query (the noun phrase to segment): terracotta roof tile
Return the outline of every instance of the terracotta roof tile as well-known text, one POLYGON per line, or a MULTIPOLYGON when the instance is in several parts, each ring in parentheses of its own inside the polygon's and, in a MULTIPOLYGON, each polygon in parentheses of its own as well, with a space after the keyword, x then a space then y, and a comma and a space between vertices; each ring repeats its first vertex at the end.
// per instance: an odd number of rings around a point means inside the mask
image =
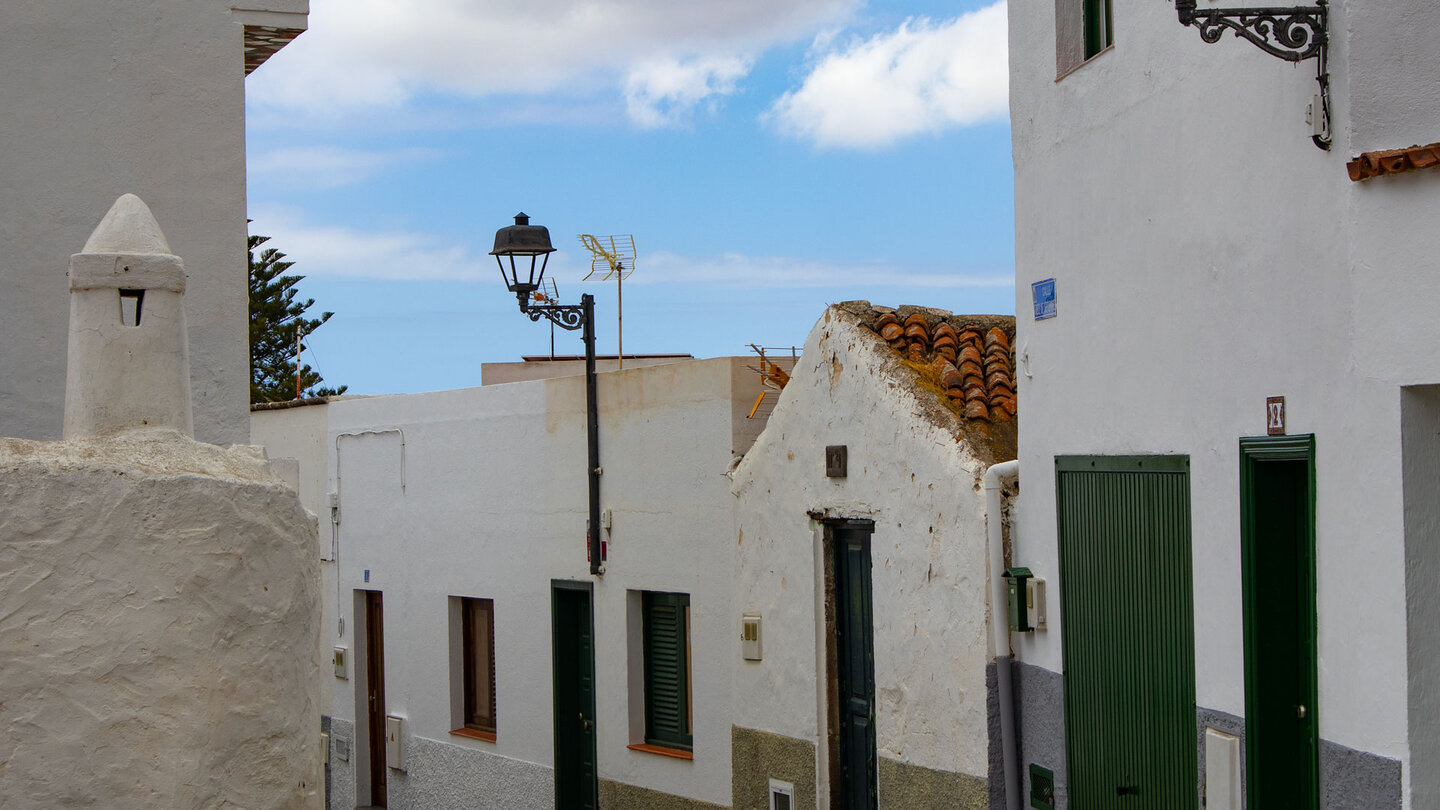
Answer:
POLYGON ((1401 173, 1440 166, 1440 142, 1422 146, 1414 146, 1402 149, 1364 152, 1353 159, 1346 165, 1351 181, 1361 181, 1377 176, 1401 173))
POLYGON ((303 33, 305 29, 296 29, 251 25, 244 25, 244 71, 247 76, 297 36, 303 33))

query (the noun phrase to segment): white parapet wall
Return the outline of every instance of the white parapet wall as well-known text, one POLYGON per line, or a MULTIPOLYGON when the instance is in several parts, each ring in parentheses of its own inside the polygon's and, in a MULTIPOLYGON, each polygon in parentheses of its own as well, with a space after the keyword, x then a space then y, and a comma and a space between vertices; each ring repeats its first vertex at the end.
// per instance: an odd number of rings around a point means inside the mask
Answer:
POLYGON ((0 696, 0 770, 0 806, 25 810, 71 806, 131 808, 319 808, 322 779, 318 702, 318 582, 313 519, 256 450, 224 450, 162 430, 113 438, 49 443, 0 438, 0 696))

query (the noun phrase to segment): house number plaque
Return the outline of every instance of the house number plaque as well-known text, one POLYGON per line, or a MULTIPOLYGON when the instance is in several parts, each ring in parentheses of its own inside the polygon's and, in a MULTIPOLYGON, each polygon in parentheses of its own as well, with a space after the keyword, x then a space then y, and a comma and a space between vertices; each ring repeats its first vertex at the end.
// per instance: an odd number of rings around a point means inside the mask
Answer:
POLYGON ((1280 396, 1266 398, 1267 424, 1267 435, 1285 435, 1286 431, 1285 422, 1285 398, 1280 396))

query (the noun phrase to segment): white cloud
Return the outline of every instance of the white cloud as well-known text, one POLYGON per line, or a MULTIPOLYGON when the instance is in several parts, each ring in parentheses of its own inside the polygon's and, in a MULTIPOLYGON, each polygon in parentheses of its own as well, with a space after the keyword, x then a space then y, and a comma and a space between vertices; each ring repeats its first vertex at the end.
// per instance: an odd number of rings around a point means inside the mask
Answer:
MULTIPOLYGON (((280 248, 295 265, 295 273, 312 276, 405 280, 453 280, 498 283, 498 270, 491 256, 432 234, 396 230, 368 231, 342 226, 312 224, 292 209, 272 208, 253 213, 250 233, 273 237, 266 246, 280 248)), ((1013 271, 1007 270, 981 275, 952 272, 920 271, 883 262, 841 263, 795 257, 755 256, 727 253, 716 256, 686 256, 662 250, 644 255, 639 269, 626 284, 655 285, 684 285, 738 289, 821 288, 1001 288, 1013 286, 1013 271)), ((588 258, 579 251, 562 250, 552 255, 547 274, 562 281, 578 279, 588 271, 588 258)))
POLYGON ((853 40, 837 50, 831 50, 832 40, 818 40, 814 50, 823 51, 800 87, 781 96, 766 115, 785 133, 823 147, 878 148, 907 137, 1003 118, 1008 114, 1008 55, 1006 5, 1003 1, 939 25, 924 19, 906 21, 895 31, 864 40, 853 40))
POLYGON ((269 236, 273 239, 265 246, 278 248, 295 264, 294 272, 308 276, 345 277, 409 280, 476 280, 498 272, 491 257, 474 253, 464 246, 445 242, 434 235, 402 231, 365 231, 342 226, 311 224, 292 211, 281 209, 264 209, 252 214, 250 233, 269 236))
POLYGON ((953 272, 917 271, 882 262, 840 263, 793 257, 753 256, 731 253, 707 257, 685 256, 663 251, 645 255, 630 283, 647 284, 684 284, 752 289, 840 287, 849 288, 874 287, 897 288, 1002 288, 1014 285, 1013 270, 1000 271, 987 275, 972 275, 953 272))
POLYGON ((263 179, 271 186, 327 189, 353 184, 367 179, 388 168, 436 158, 440 153, 431 149, 409 148, 387 151, 371 151, 332 146, 312 146, 280 148, 251 157, 246 164, 250 177, 263 179))
POLYGON ((738 80, 750 72, 751 60, 730 56, 714 56, 683 61, 672 58, 661 59, 639 65, 632 69, 625 83, 626 110, 632 122, 647 129, 681 125, 697 105, 708 99, 733 93, 738 80))
POLYGON ((668 61, 704 73, 704 85, 713 93, 736 79, 736 65, 723 62, 783 41, 810 35, 821 25, 835 23, 864 0, 730 0, 700 3, 669 0, 353 0, 311 0, 310 29, 278 53, 248 80, 249 100, 260 110, 284 110, 295 116, 324 117, 402 107, 417 94, 436 92, 473 96, 559 92, 577 98, 624 85, 627 76, 639 76, 642 103, 649 97, 662 114, 692 99, 680 89, 665 89, 651 65, 668 61))

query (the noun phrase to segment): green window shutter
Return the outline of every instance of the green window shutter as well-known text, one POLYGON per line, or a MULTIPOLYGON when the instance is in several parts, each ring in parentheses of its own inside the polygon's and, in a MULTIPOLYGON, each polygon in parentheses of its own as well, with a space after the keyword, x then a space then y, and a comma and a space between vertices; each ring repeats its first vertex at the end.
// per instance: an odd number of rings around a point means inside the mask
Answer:
POLYGON ((1111 33, 1112 23, 1111 0, 1083 0, 1083 17, 1085 41, 1085 58, 1089 59, 1111 45, 1113 41, 1111 33))
POLYGON ((647 592, 643 594, 645 651, 644 649, 646 742, 653 745, 687 749, 692 747, 690 720, 688 615, 689 599, 688 594, 647 592))

